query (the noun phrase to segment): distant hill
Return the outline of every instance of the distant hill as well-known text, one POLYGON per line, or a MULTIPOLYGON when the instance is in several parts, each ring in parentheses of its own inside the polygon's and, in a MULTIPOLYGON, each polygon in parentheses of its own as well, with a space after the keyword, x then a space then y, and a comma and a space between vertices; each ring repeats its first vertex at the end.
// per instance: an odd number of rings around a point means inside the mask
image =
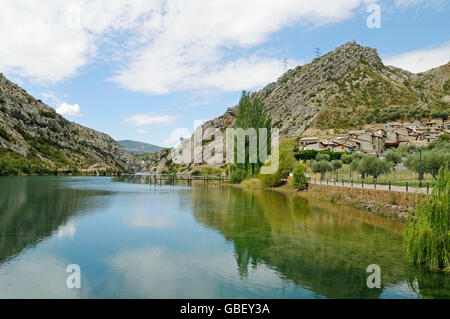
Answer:
POLYGON ((94 172, 107 171, 112 173, 117 172, 133 172, 136 161, 134 157, 108 135, 80 125, 67 120, 60 115, 56 113, 54 109, 33 97, 20 87, 10 81, 0 73, 0 175, 33 174, 45 174, 51 171, 67 171, 94 172))
MULTIPOLYGON (((417 75, 395 67, 384 65, 374 48, 360 46, 352 41, 341 46, 308 64, 289 70, 275 82, 269 84, 261 90, 252 94, 252 97, 257 97, 264 103, 265 111, 272 118, 272 127, 278 127, 282 136, 300 136, 307 128, 324 129, 354 129, 366 124, 412 119, 430 118, 450 109, 450 63, 417 75)), ((204 124, 204 127, 225 128, 234 124, 237 106, 228 109, 223 115, 204 124)))
POLYGON ((135 141, 129 140, 120 140, 122 141, 117 141, 120 145, 130 152, 132 153, 149 154, 157 152, 163 149, 163 147, 158 146, 142 142, 135 141))
MULTIPOLYGON (((447 117, 450 109, 450 63, 426 72, 416 74, 391 66, 384 65, 375 48, 361 46, 354 42, 349 42, 307 64, 289 70, 276 81, 251 94, 252 98, 258 97, 264 105, 265 113, 270 116, 272 127, 279 128, 281 137, 300 137, 308 130, 318 130, 341 129, 348 130, 361 128, 365 125, 377 124, 395 121, 418 120, 447 117)), ((203 129, 214 128, 224 129, 234 126, 238 106, 228 108, 224 114, 203 124, 203 129)), ((165 163, 173 163, 167 152, 163 151, 154 156, 146 165, 148 171, 169 169, 165 163)))

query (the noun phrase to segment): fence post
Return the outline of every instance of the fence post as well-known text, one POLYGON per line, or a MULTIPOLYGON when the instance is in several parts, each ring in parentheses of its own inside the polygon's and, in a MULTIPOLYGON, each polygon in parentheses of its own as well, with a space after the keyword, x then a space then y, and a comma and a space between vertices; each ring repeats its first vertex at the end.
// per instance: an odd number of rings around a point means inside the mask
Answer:
POLYGON ((374 188, 376 191, 376 179, 374 182, 374 188))
POLYGON ((429 194, 429 187, 430 185, 427 181, 427 186, 426 184, 427 190, 427 194, 429 194))
POLYGON ((391 181, 389 181, 389 191, 391 191, 391 181))
POLYGON ((344 186, 344 180, 342 180, 342 186, 344 186))
POLYGON ((408 192, 408 182, 406 182, 406 192, 408 192))
POLYGON ((326 180, 326 184, 328 185, 328 177, 326 180))
POLYGON ((353 189, 353 179, 351 179, 351 186, 353 189))

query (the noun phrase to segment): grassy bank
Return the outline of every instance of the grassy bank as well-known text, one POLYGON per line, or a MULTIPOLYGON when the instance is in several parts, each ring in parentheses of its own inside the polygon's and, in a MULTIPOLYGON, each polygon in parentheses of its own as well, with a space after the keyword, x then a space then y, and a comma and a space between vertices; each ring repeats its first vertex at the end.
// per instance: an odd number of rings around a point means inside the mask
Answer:
POLYGON ((393 192, 381 190, 361 189, 352 189, 343 187, 328 185, 319 185, 309 184, 307 192, 302 192, 295 190, 289 182, 279 187, 266 187, 257 179, 248 179, 239 184, 229 184, 230 186, 242 189, 263 190, 270 190, 284 193, 290 196, 301 196, 323 200, 330 201, 336 204, 340 204, 351 205, 368 211, 375 214, 394 219, 406 221, 409 212, 414 211, 419 203, 424 200, 428 196, 421 194, 393 192))

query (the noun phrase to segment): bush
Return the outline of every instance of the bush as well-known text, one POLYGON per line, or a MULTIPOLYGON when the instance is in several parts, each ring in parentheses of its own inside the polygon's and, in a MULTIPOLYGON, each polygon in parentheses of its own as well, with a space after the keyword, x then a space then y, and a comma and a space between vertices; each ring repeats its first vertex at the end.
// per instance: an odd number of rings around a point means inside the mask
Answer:
POLYGON ((358 163, 357 169, 359 172, 363 177, 363 178, 367 176, 371 176, 375 179, 380 175, 385 174, 390 172, 390 168, 387 162, 376 157, 377 156, 370 155, 366 155, 368 156, 363 157, 358 163))
POLYGON ((450 154, 449 150, 437 148, 429 151, 422 151, 422 166, 420 166, 420 154, 416 153, 408 156, 405 162, 405 166, 409 169, 413 170, 419 173, 430 173, 434 179, 438 179, 438 174, 440 169, 445 163, 450 161, 450 154))
POLYGON ((298 163, 295 168, 293 174, 293 184, 295 188, 299 190, 303 190, 307 189, 309 182, 308 178, 306 177, 304 173, 305 173, 307 168, 305 164, 298 163))
POLYGON ((311 163, 311 167, 314 173, 320 173, 321 177, 321 180, 323 180, 326 172, 331 171, 333 170, 333 166, 328 161, 324 160, 320 161, 312 161, 311 163))
POLYGON ((266 186, 271 187, 275 187, 279 186, 283 184, 283 180, 287 177, 292 170, 296 162, 294 155, 293 148, 290 143, 280 144, 279 161, 279 166, 277 172, 274 174, 260 174, 259 177, 262 183, 266 186))
POLYGON ((341 161, 345 164, 349 164, 351 163, 353 159, 352 155, 348 154, 344 154, 341 158, 341 161))
POLYGON ((449 205, 450 201, 450 173, 448 163, 439 172, 438 180, 432 194, 431 198, 424 201, 418 206, 415 217, 410 215, 407 222, 404 233, 404 243, 407 259, 415 264, 423 265, 428 269, 434 271, 439 271, 450 272, 450 209, 449 205))
POLYGON ((231 183, 234 184, 238 184, 242 182, 245 179, 246 175, 245 171, 243 169, 237 168, 235 170, 231 171, 230 180, 231 183))
POLYGON ((321 153, 317 154, 317 155, 315 159, 317 161, 330 161, 330 155, 325 153, 321 153))
POLYGON ((301 160, 305 161, 310 160, 314 160, 318 154, 325 154, 329 156, 329 160, 340 160, 342 156, 343 156, 350 153, 342 152, 323 151, 307 150, 302 150, 304 151, 299 151, 295 153, 295 156, 297 160, 301 160))

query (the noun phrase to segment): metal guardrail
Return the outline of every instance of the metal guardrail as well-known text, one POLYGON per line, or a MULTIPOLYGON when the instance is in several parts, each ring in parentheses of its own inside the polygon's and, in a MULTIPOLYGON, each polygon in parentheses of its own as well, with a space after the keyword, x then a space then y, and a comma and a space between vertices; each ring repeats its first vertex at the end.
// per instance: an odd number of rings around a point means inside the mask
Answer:
POLYGON ((429 194, 431 189, 430 184, 428 181, 425 185, 425 187, 411 187, 407 181, 404 186, 393 185, 390 180, 386 186, 385 182, 384 184, 377 184, 376 180, 373 184, 367 184, 362 180, 358 183, 352 179, 350 182, 346 182, 343 180, 341 180, 341 184, 337 179, 328 180, 330 179, 323 179, 309 178, 310 183, 320 185, 330 185, 330 182, 333 182, 332 186, 337 186, 354 188, 356 187, 364 189, 366 185, 366 189, 370 189, 370 186, 373 185, 373 190, 382 190, 406 192, 410 192, 411 188, 416 191, 419 190, 419 192, 424 193, 429 194))

